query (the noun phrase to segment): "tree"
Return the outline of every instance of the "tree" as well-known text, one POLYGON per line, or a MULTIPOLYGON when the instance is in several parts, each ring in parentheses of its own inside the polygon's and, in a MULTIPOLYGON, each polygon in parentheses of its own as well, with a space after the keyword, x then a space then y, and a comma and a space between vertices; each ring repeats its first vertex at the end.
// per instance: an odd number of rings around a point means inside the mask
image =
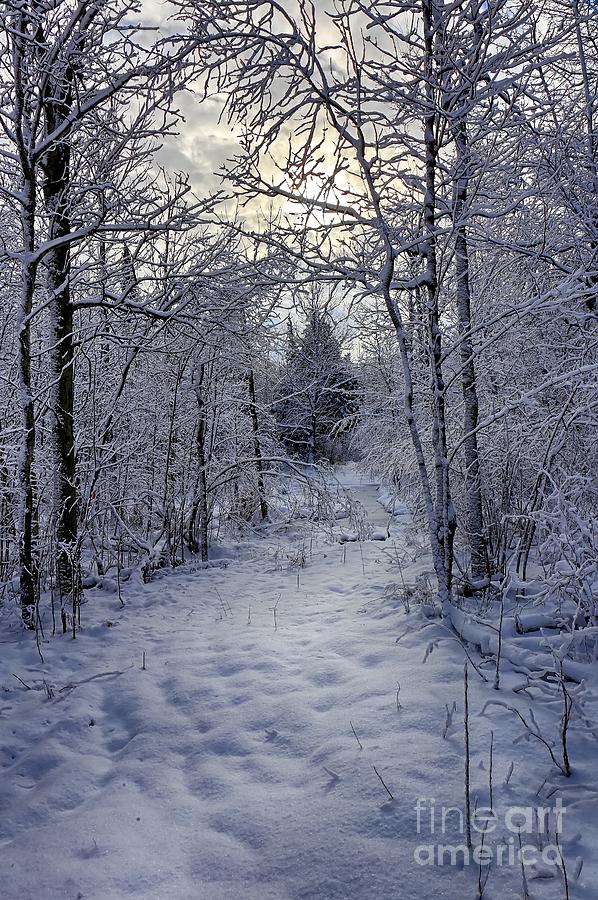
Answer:
POLYGON ((341 438, 357 408, 357 384, 350 362, 342 353, 340 342, 335 333, 334 324, 329 314, 314 304, 307 310, 303 331, 297 337, 290 328, 276 407, 282 439, 292 455, 297 455, 311 465, 319 458, 326 458, 331 462, 336 461, 342 452, 341 438))
POLYGON ((36 442, 35 403, 32 391, 31 332, 33 319, 47 309, 51 328, 52 444, 55 460, 56 571, 61 607, 72 605, 74 623, 79 594, 79 502, 77 494, 76 449, 74 420, 75 360, 73 285, 76 273, 89 267, 90 241, 99 234, 163 231, 176 226, 176 206, 187 187, 183 187, 162 206, 150 190, 132 215, 133 205, 124 198, 128 189, 136 196, 131 171, 137 166, 137 180, 150 151, 151 136, 168 129, 177 63, 156 47, 144 47, 134 39, 138 29, 125 21, 131 5, 120 2, 60 0, 50 6, 41 2, 26 4, 16 1, 2 5, 4 94, 12 99, 1 112, 4 200, 18 211, 21 225, 21 245, 10 252, 20 265, 19 359, 22 438, 19 469, 20 511, 19 517, 21 601, 24 621, 33 628, 37 588, 37 567, 33 521, 34 497, 32 477, 36 442), (34 305, 41 270, 45 276, 45 299, 34 305), (137 112, 124 113, 131 99, 137 112), (46 223, 45 240, 41 233, 41 222, 46 223))
MULTIPOLYGON (((497 349, 506 320, 516 315, 542 315, 549 306, 548 292, 540 289, 528 306, 515 302, 516 312, 494 314, 480 299, 486 271, 477 285, 478 262, 501 241, 519 261, 535 258, 547 275, 551 262, 540 246, 547 229, 531 240, 523 235, 526 206, 533 204, 536 159, 524 137, 552 106, 538 101, 543 72, 550 71, 549 92, 554 91, 575 28, 572 20, 563 30, 549 2, 531 11, 526 4, 445 4, 436 0, 381 0, 372 4, 339 1, 323 26, 316 7, 300 1, 292 9, 273 0, 227 0, 201 5, 180 3, 195 12, 197 54, 207 73, 206 86, 226 95, 228 115, 242 128, 241 151, 228 167, 227 178, 246 205, 268 202, 273 211, 270 228, 246 227, 247 237, 286 252, 296 261, 299 281, 348 286, 363 305, 381 299, 397 341, 404 419, 409 432, 441 601, 446 608, 452 597, 453 545, 456 534, 462 551, 461 568, 469 562, 473 576, 488 575, 487 532, 495 523, 484 520, 485 499, 483 458, 490 461, 494 426, 511 418, 513 407, 507 388, 497 409, 480 411, 481 383, 497 349)), ((570 373, 576 378, 583 373, 575 362, 570 373)), ((502 511, 500 527, 507 526, 508 512, 502 511)), ((560 272, 572 271, 559 259, 560 272)))

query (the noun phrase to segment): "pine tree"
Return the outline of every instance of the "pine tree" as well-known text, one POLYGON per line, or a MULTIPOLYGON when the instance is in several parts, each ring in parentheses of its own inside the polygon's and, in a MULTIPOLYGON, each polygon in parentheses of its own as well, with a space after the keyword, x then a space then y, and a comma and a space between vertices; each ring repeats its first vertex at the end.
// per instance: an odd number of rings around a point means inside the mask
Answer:
POLYGON ((345 451, 348 420, 357 410, 357 382, 350 360, 343 356, 340 341, 336 333, 334 322, 326 312, 315 306, 309 310, 303 331, 298 337, 289 324, 285 363, 276 407, 281 439, 290 453, 312 464, 319 459, 326 459, 330 462, 336 461, 345 451))

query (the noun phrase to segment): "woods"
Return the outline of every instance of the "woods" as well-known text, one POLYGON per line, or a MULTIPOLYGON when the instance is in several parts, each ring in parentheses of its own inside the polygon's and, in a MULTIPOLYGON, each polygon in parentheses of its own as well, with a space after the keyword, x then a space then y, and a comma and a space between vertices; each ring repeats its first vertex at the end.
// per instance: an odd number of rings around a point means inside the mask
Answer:
POLYGON ((595 757, 598 726, 598 6, 594 0, 75 0, 5 0, 0 6, 0 621, 0 857, 7 900, 66 897, 159 900, 395 900, 529 898, 592 900, 598 883, 595 757))
POLYGON ((427 530, 440 598, 445 608, 464 584, 482 586, 513 562, 524 575, 532 549, 553 545, 554 509, 572 504, 586 525, 592 520, 596 409, 596 295, 598 280, 596 13, 592 5, 548 2, 531 11, 525 4, 356 3, 340 1, 328 12, 301 1, 293 8, 268 1, 172 4, 177 35, 165 38, 133 21, 125 3, 44 3, 3 5, 2 205, 4 402, 2 435, 4 591, 17 580, 24 621, 34 628, 40 599, 48 590, 75 630, 83 569, 88 578, 130 561, 143 566, 190 551, 208 560, 213 524, 230 516, 267 521, 270 493, 292 459, 314 462, 362 456, 370 470, 408 493, 427 530), (177 108, 178 92, 192 87, 198 98, 214 94, 239 138, 238 153, 225 165, 223 190, 198 199, 185 178, 158 168, 159 142, 185 125, 177 108), (232 196, 243 202, 239 214, 226 213, 232 196))
POLYGON ((4 592, 17 586, 25 624, 35 628, 39 601, 48 592, 75 632, 82 580, 119 567, 146 566, 192 552, 207 560, 213 534, 230 516, 266 522, 272 490, 289 471, 285 461, 319 462, 362 457, 370 470, 403 492, 426 528, 444 610, 464 585, 483 585, 512 565, 525 576, 531 551, 554 545, 555 510, 574 507, 585 534, 592 519, 596 412, 596 295, 598 279, 596 12, 591 4, 438 4, 337 2, 329 12, 300 1, 293 8, 269 1, 170 4, 176 31, 167 37, 132 20, 128 5, 116 2, 41 2, 3 4, 2 209, 3 306, 2 525, 4 592), (197 198, 186 178, 158 167, 160 142, 184 126, 177 104, 182 90, 216 98, 238 138, 238 151, 225 166, 222 190, 197 198))

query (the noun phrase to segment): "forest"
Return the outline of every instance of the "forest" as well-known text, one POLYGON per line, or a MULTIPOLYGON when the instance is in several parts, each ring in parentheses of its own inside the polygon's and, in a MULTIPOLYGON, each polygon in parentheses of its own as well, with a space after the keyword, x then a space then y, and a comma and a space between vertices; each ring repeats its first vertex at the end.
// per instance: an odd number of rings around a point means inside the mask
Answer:
POLYGON ((12 810, 0 840, 12 898, 276 899, 394 898, 402 871, 407 897, 598 897, 595 808, 598 677, 598 6, 591 0, 117 0, 4 0, 0 6, 0 640, 1 801, 12 810), (535 808, 534 847, 556 847, 554 862, 484 863, 421 870, 420 812, 435 778, 438 803, 462 811, 459 845, 488 852, 491 838, 474 826, 477 807, 535 808), (132 778, 143 801, 144 838, 124 817, 131 797, 115 806, 106 781, 127 774, 129 743, 144 736, 153 779, 132 778), (281 786, 270 809, 253 809, 267 778, 248 784, 254 720, 264 738, 257 755, 285 750, 270 779, 281 786), (186 742, 190 727, 206 742, 192 786, 167 789, 168 752, 196 760, 186 742), (557 798, 576 819, 569 835, 556 818, 542 836, 536 807, 557 798), (241 672, 256 709, 238 724, 228 676, 241 672), (161 868, 148 860, 157 837, 163 788, 172 817, 161 868), (317 803, 297 773, 309 758, 328 781, 317 803), (106 720, 105 749, 90 752, 88 735, 106 720), (73 855, 67 858, 49 833, 65 826, 73 855), (286 683, 301 704, 295 721, 285 699, 286 683), (280 826, 281 810, 301 806, 293 825, 280 826), (291 850, 275 852, 279 827, 291 850), (367 776, 352 770, 369 752, 367 776), (202 702, 202 678, 217 692, 202 702), (321 719, 329 692, 330 733, 321 719), (359 728, 381 702, 375 725, 359 728), (105 827, 119 821, 114 846, 105 827))

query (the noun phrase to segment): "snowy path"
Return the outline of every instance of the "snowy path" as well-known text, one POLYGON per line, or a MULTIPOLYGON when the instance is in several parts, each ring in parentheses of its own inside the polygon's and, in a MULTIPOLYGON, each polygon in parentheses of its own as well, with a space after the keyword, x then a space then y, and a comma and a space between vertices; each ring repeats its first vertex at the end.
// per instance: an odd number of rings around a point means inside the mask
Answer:
MULTIPOLYGON (((424 640, 417 634, 395 643, 406 622, 399 611, 380 602, 385 584, 396 578, 379 543, 365 542, 362 559, 359 544, 319 546, 297 580, 274 546, 228 568, 165 576, 134 594, 121 612, 114 597, 93 596, 84 611, 88 624, 75 644, 61 637, 48 644, 43 667, 29 644, 14 644, 11 669, 38 690, 27 691, 3 672, 2 710, 0 860, 3 900, 112 900, 135 897, 145 900, 300 900, 375 900, 473 897, 477 872, 447 867, 422 870, 413 860, 413 848, 427 839, 416 834, 415 798, 432 797, 448 806, 461 803, 462 754, 459 730, 443 741, 444 704, 460 697, 461 651, 450 644, 422 667, 424 640), (396 799, 392 803, 373 769, 374 764, 396 799), (43 677, 55 691, 52 700, 41 690, 43 677), (397 680, 402 686, 397 710, 397 680)), ((378 525, 388 519, 375 500, 375 488, 366 484, 353 489, 378 525)), ((495 896, 518 896, 516 880, 495 896)), ((506 754, 512 737, 505 733, 502 753, 506 754)), ((500 770, 501 734, 496 750, 500 770)))

